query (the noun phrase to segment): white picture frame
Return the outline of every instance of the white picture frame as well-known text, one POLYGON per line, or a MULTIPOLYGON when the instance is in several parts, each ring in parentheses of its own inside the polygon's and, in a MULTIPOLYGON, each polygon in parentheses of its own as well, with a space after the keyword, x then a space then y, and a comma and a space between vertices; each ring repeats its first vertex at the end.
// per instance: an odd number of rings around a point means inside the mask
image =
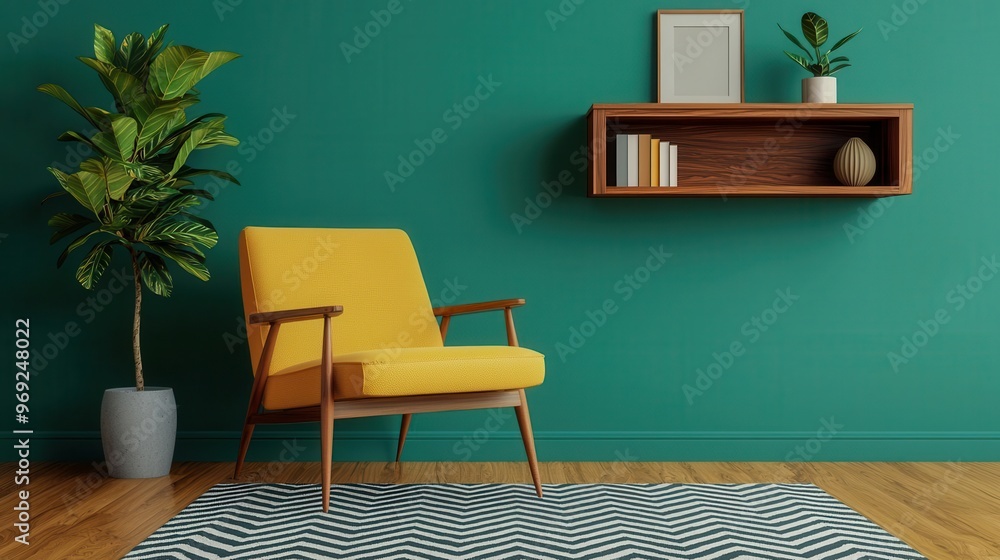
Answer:
POLYGON ((658 103, 744 103, 744 10, 661 10, 657 12, 658 103))

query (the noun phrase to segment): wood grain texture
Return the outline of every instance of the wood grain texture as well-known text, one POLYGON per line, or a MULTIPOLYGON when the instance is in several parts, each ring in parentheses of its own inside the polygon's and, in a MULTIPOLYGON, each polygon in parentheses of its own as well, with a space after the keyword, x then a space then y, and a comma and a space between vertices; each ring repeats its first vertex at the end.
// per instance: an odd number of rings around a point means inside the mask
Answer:
POLYGON ((588 195, 598 197, 623 196, 779 196, 872 197, 908 194, 912 192, 912 105, 794 104, 625 104, 621 105, 594 105, 588 114, 589 144, 594 156, 590 171, 588 195), (608 178, 616 176, 615 140, 617 134, 648 134, 679 146, 678 187, 619 187, 608 185, 608 178), (875 153, 878 166, 876 176, 867 187, 841 186, 833 171, 833 161, 838 149, 854 136, 863 139, 875 153))
MULTIPOLYGON (((750 483, 757 482, 814 483, 933 560, 983 560, 1000 558, 1000 463, 539 463, 541 477, 547 483, 750 483)), ((0 525, 0 558, 13 560, 40 559, 112 559, 123 555, 214 484, 229 482, 234 463, 177 463, 169 476, 157 479, 123 480, 101 478, 88 464, 39 463, 32 466, 32 527, 30 548, 13 542, 13 527, 7 521, 0 525)), ((385 463, 333 463, 332 483, 532 483, 523 463, 385 463)), ((319 483, 317 463, 250 463, 246 463, 243 482, 319 483)), ((11 514, 14 464, 0 464, 0 495, 4 496, 5 517, 11 514)))
POLYGON ((497 310, 508 309, 525 305, 526 300, 521 298, 513 298, 515 299, 498 300, 486 302, 480 302, 468 304, 461 304, 434 308, 433 312, 435 316, 448 317, 456 315, 475 313, 497 310))

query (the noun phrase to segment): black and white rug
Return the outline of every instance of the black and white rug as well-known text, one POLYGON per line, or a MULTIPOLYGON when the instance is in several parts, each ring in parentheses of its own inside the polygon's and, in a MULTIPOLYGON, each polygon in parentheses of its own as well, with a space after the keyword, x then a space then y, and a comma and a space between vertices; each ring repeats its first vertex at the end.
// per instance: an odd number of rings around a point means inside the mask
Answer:
POLYGON ((221 484, 208 491, 129 553, 125 559, 377 559, 390 558, 427 559, 748 559, 920 559, 924 557, 816 486, 796 484, 751 484, 545 485, 545 497, 539 500, 530 485, 400 485, 366 484, 333 485, 330 513, 321 513, 320 485, 256 484, 221 484))

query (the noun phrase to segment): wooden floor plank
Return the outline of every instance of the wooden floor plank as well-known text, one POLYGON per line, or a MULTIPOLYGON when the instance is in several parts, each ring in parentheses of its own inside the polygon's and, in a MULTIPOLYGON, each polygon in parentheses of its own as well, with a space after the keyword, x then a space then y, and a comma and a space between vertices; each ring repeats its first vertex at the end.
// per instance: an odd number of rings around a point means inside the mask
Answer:
MULTIPOLYGON (((814 483, 932 559, 1000 560, 1000 463, 558 463, 541 463, 542 480, 549 483, 814 483)), ((231 481, 233 463, 176 463, 169 477, 141 480, 108 479, 89 465, 69 463, 41 463, 32 465, 31 494, 31 545, 26 547, 13 541, 15 533, 11 523, 0 524, 0 558, 15 560, 34 558, 87 559, 119 558, 213 485, 231 481)), ((525 463, 334 463, 333 483, 531 483, 525 463)), ((247 463, 241 482, 318 483, 319 464, 291 462, 247 463)), ((13 463, 0 464, 0 491, 7 517, 14 501, 13 463)))

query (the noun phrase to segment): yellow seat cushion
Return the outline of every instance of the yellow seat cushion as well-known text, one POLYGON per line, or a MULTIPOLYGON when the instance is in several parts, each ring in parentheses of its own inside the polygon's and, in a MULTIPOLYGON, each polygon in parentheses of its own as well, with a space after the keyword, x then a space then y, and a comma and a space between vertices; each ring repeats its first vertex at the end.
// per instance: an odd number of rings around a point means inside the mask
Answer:
MULTIPOLYGON (((458 346, 442 347, 393 348, 357 352, 334 356, 334 398, 386 397, 517 389, 540 385, 544 378, 544 358, 542 354, 525 348, 505 346, 458 346)), ((271 410, 314 406, 320 403, 320 361, 314 360, 285 368, 270 375, 265 388, 264 407, 271 410)))

